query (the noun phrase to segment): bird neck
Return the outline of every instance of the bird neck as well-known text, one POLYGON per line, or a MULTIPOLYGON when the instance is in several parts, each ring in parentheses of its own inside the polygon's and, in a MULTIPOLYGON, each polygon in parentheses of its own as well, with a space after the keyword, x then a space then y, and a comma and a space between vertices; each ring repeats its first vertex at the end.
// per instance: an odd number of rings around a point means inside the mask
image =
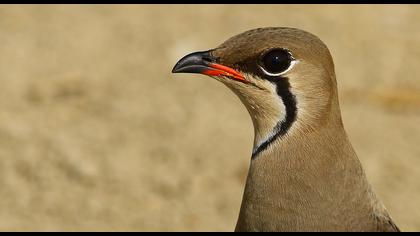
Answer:
MULTIPOLYGON (((327 221, 334 222, 345 216, 351 216, 353 211, 360 212, 368 217, 370 212, 363 203, 375 199, 366 178, 360 163, 348 139, 341 122, 340 116, 335 119, 330 119, 326 124, 314 131, 299 136, 289 135, 278 140, 252 160, 247 178, 237 230, 244 230, 243 226, 249 227, 245 230, 253 230, 270 227, 275 230, 292 230, 305 218, 323 218, 320 224, 327 221)), ((341 221, 348 223, 348 219, 341 221)))

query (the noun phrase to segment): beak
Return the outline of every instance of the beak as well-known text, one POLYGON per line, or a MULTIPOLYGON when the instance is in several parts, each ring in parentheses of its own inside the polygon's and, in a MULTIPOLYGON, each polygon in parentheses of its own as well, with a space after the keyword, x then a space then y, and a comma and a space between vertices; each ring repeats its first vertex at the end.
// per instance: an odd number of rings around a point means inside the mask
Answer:
POLYGON ((211 76, 225 76, 241 81, 246 81, 243 75, 237 71, 229 67, 219 64, 215 62, 215 58, 211 56, 210 51, 204 51, 202 52, 196 52, 189 54, 185 56, 177 62, 172 71, 172 73, 198 73, 211 76))

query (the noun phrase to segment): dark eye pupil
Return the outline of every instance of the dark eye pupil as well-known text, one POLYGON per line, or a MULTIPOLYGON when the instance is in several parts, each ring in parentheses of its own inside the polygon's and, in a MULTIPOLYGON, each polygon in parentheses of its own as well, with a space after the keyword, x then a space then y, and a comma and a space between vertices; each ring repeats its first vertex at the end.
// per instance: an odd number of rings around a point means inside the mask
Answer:
POLYGON ((290 53, 283 49, 274 49, 265 54, 262 58, 262 65, 265 70, 270 73, 280 73, 288 69, 291 63, 292 59, 290 53))

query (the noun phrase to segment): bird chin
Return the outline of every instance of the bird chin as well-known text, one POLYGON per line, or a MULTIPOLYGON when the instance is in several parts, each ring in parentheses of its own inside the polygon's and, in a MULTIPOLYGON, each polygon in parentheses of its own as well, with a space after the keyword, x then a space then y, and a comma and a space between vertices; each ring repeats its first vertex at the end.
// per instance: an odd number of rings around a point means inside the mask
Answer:
POLYGON ((268 90, 262 87, 261 87, 249 80, 238 80, 232 77, 226 76, 211 76, 211 77, 221 82, 231 89, 233 90, 240 89, 249 88, 253 88, 251 87, 261 90, 268 90))

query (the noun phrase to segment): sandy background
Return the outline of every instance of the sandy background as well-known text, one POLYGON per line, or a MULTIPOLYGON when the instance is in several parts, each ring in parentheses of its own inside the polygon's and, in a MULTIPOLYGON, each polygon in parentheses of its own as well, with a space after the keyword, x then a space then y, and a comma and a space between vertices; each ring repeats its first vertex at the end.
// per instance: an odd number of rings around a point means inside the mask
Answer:
POLYGON ((420 6, 384 5, 341 6, 201 5, 127 5, 123 6, 0 6, 0 230, 143 231, 233 231, 236 222, 252 146, 253 132, 251 120, 237 97, 222 84, 200 75, 172 75, 170 71, 175 62, 186 53, 215 47, 231 36, 252 28, 267 26, 288 26, 302 28, 319 36, 329 47, 335 60, 344 125, 364 166, 370 181, 402 230, 420 230, 420 6))

